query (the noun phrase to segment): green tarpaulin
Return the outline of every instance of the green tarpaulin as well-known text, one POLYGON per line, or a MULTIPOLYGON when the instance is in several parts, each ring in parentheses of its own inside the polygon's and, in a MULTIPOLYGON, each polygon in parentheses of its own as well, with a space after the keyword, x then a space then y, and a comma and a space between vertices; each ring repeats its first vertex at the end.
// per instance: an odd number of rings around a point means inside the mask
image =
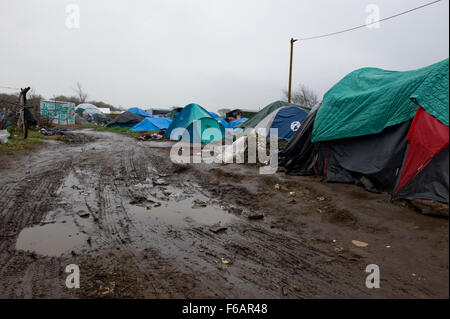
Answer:
POLYGON ((318 111, 312 134, 312 141, 316 142, 380 133, 384 128, 404 122, 414 117, 419 105, 444 124, 449 125, 449 59, 440 62, 424 68, 407 72, 390 71, 374 68, 365 68, 352 72, 338 83, 325 94, 322 105, 318 111))
POLYGON ((305 109, 298 105, 282 101, 277 101, 268 105, 261 110, 257 113, 251 118, 247 121, 237 127, 253 128, 262 120, 268 115, 279 108, 285 106, 295 106, 300 107, 306 111, 308 112, 310 110, 306 109, 305 109))

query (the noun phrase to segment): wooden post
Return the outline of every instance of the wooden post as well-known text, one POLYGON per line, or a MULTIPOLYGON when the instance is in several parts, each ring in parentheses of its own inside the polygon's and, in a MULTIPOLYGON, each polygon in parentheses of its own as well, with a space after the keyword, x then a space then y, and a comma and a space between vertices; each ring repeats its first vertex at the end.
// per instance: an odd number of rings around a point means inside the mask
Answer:
POLYGON ((291 38, 290 43, 290 62, 289 75, 289 79, 288 96, 288 103, 291 103, 291 92, 292 78, 292 74, 293 56, 293 52, 294 42, 295 42, 298 40, 291 38))

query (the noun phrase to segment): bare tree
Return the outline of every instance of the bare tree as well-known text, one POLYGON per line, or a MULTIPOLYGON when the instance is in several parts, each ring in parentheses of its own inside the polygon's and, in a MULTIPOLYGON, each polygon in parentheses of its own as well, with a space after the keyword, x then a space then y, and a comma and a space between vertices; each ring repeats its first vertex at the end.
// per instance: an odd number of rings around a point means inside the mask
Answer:
MULTIPOLYGON (((295 104, 297 104, 306 108, 311 109, 315 106, 320 103, 320 101, 319 97, 316 92, 306 86, 302 84, 300 84, 297 90, 294 89, 291 95, 291 102, 295 104)), ((286 99, 288 98, 288 92, 287 90, 283 90, 283 94, 286 99)))
POLYGON ((76 93, 77 97, 79 101, 79 103, 85 103, 88 97, 88 95, 84 90, 82 87, 81 83, 77 82, 76 84, 76 88, 74 90, 76 93))

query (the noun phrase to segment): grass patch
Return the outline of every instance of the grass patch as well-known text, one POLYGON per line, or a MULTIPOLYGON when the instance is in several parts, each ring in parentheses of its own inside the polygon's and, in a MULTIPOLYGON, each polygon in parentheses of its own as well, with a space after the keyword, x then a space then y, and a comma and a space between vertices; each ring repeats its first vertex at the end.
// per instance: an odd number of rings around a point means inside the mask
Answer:
POLYGON ((9 155, 11 155, 16 151, 31 149, 44 142, 41 138, 44 136, 40 132, 36 131, 31 131, 31 129, 28 133, 28 138, 24 140, 20 137, 16 137, 13 135, 9 138, 7 144, 0 144, 0 152, 3 152, 9 155))
POLYGON ((130 131, 129 128, 113 127, 98 127, 97 126, 96 131, 105 132, 110 132, 122 134, 130 136, 137 137, 141 135, 141 133, 136 131, 130 131))

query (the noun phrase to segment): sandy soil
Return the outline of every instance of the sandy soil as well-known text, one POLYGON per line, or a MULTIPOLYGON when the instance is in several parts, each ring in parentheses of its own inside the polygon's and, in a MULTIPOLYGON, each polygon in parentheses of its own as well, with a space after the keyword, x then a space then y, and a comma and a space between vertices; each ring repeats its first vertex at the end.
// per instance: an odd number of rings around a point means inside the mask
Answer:
POLYGON ((240 165, 178 165, 171 163, 168 157, 170 142, 139 142, 135 139, 121 135, 84 130, 63 142, 53 142, 34 151, 2 161, 0 185, 0 298, 310 298, 449 298, 449 230, 448 219, 421 215, 412 209, 390 203, 388 195, 370 193, 355 185, 327 184, 316 178, 287 176, 282 173, 268 176, 259 175, 256 167, 240 165), (378 264, 381 275, 381 289, 367 289, 365 267, 370 264, 378 264), (81 288, 67 289, 65 267, 70 264, 78 264, 81 274, 81 288), (356 247, 352 239, 368 243, 368 247, 356 247))

